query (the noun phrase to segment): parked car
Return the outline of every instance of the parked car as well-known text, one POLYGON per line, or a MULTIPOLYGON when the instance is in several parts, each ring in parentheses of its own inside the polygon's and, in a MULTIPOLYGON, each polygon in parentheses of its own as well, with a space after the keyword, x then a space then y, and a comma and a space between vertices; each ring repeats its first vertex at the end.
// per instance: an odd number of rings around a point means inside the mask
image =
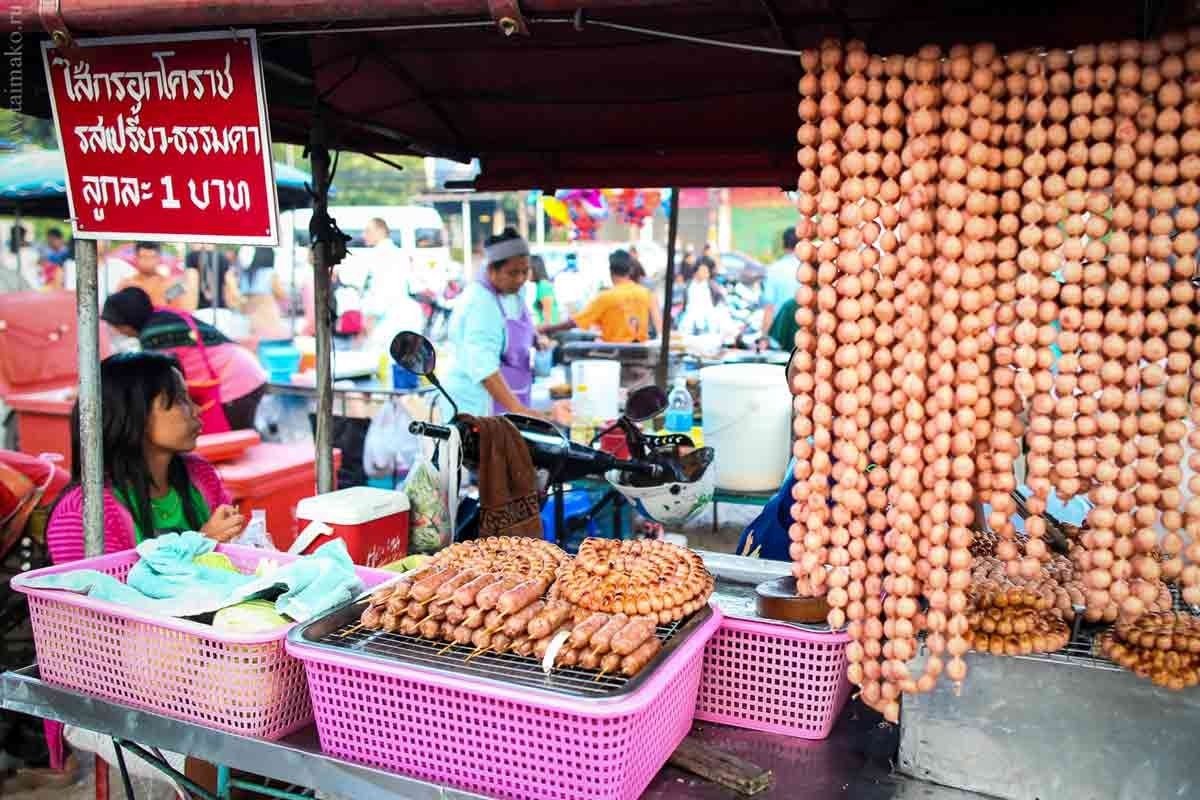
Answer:
POLYGON ((734 251, 720 253, 720 272, 725 281, 752 285, 762 281, 766 273, 766 266, 751 256, 744 253, 734 251))

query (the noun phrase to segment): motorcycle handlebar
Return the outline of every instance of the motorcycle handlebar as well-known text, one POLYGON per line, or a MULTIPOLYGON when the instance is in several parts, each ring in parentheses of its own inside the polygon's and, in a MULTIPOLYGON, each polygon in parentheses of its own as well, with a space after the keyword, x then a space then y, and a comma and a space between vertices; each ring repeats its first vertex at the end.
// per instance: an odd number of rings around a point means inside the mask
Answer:
MULTIPOLYGON (((644 475, 657 479, 664 476, 665 470, 661 465, 643 461, 618 459, 605 453, 588 448, 583 448, 589 456, 593 458, 599 456, 601 460, 595 463, 603 470, 612 469, 644 475)), ((417 436, 424 436, 445 441, 450 440, 451 432, 450 427, 416 421, 412 421, 409 426, 409 432, 417 436)), ((571 447, 583 447, 577 445, 571 447)))
POLYGON ((417 436, 425 436, 445 441, 450 440, 451 432, 449 427, 428 423, 414 421, 410 423, 409 430, 410 433, 417 436))

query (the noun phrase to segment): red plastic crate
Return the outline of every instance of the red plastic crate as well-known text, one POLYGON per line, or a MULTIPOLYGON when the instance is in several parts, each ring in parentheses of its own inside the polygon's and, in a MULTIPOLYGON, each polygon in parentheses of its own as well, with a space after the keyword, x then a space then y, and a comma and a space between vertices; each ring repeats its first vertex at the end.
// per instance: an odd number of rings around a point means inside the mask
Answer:
MULTIPOLYGON (((217 472, 242 514, 249 518, 253 509, 265 509, 267 518, 267 528, 277 549, 286 550, 296 537, 298 530, 296 507, 299 501, 316 493, 315 447, 311 442, 285 444, 261 443, 247 449, 241 458, 216 465, 217 472)), ((334 474, 340 468, 341 452, 334 450, 334 474)))
POLYGON ((707 721, 809 739, 823 739, 829 735, 849 695, 845 648, 850 638, 843 632, 814 632, 779 623, 732 617, 726 617, 720 629, 709 642, 705 651, 703 672, 696 708, 696 717, 707 721))

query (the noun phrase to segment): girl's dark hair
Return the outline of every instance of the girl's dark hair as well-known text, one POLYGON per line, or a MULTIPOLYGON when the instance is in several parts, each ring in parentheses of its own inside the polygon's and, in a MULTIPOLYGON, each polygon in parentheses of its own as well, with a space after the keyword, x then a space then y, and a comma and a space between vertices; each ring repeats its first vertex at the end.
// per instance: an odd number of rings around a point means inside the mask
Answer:
POLYGON ((548 272, 543 257, 539 255, 530 255, 530 265, 532 278, 535 282, 548 281, 549 279, 548 272))
MULTIPOLYGON (((148 352, 114 354, 100 364, 103 472, 106 483, 120 491, 133 506, 130 511, 138 529, 146 539, 152 537, 155 531, 151 506, 151 478, 144 454, 145 436, 150 414, 157 398, 164 398, 167 406, 190 402, 178 362, 173 356, 148 352)), ((186 521, 192 530, 200 530, 202 511, 194 506, 189 478, 184 460, 175 455, 168 466, 168 484, 180 497, 186 521)), ((78 400, 72 411, 72 481, 68 489, 82 483, 79 405, 78 400)))
MULTIPOLYGON (((489 237, 484 240, 484 248, 503 242, 522 238, 519 232, 514 227, 507 227, 500 233, 489 237)), ((488 263, 488 269, 491 270, 499 269, 506 260, 495 262, 488 263)))

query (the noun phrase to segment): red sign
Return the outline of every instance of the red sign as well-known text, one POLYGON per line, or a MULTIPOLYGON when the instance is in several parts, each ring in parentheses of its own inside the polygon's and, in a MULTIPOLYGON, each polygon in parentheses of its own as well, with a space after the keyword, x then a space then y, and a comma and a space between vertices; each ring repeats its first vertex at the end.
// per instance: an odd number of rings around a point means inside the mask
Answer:
POLYGON ((277 207, 270 139, 256 38, 253 31, 227 31, 184 35, 121 37, 76 41, 77 48, 65 53, 46 41, 43 53, 53 112, 66 165, 68 194, 74 233, 80 238, 132 239, 206 243, 277 244, 277 207))

